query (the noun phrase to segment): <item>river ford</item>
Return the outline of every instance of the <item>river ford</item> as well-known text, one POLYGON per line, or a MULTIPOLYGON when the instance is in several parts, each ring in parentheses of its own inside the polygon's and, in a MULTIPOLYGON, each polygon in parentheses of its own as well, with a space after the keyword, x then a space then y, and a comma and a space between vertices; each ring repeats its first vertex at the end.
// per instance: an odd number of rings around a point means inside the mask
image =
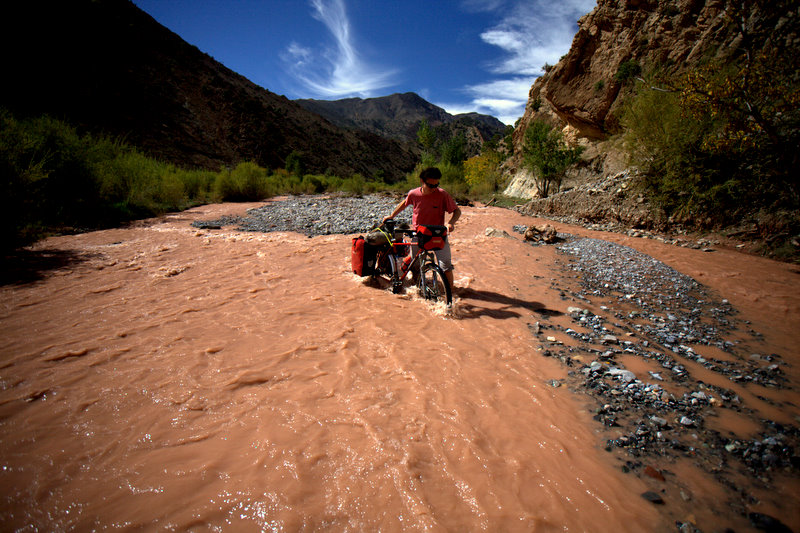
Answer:
POLYGON ((0 521, 7 530, 121 529, 407 531, 650 531, 800 528, 797 476, 800 283, 797 267, 718 247, 708 251, 555 223, 562 242, 538 247, 522 241, 523 228, 546 222, 499 208, 467 207, 451 238, 458 290, 453 311, 429 306, 408 290, 399 296, 349 272, 349 239, 389 212, 392 199, 334 200, 317 197, 265 203, 210 205, 117 229, 47 239, 5 266, 0 313, 0 521))

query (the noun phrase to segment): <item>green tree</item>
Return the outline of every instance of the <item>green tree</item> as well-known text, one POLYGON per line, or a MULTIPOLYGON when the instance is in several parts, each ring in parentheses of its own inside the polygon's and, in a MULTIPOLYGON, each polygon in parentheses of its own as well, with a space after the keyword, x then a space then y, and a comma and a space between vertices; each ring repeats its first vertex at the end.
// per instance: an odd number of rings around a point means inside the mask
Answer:
POLYGON ((301 178, 305 173, 305 166, 303 161, 303 157, 302 153, 294 149, 286 158, 285 167, 287 171, 297 177, 301 178))
POLYGON ((441 147, 441 159, 443 163, 455 166, 460 166, 466 158, 466 138, 463 132, 460 132, 443 143, 441 147))
POLYGON ((436 141, 436 135, 426 119, 421 120, 417 133, 417 138, 424 151, 431 153, 433 151, 436 141))
POLYGON ((547 197, 553 188, 558 192, 564 173, 568 167, 578 161, 583 147, 570 148, 566 146, 560 133, 545 122, 536 120, 526 129, 522 153, 524 166, 534 174, 539 195, 543 198, 547 197))

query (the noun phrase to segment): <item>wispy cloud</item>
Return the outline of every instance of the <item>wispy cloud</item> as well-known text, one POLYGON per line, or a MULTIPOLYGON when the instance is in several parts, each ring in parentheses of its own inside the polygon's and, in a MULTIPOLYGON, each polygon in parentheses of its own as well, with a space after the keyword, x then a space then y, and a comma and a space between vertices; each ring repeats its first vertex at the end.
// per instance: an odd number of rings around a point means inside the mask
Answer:
POLYGON ((364 97, 372 96, 373 92, 392 85, 396 72, 392 69, 385 69, 365 63, 356 51, 344 0, 311 0, 310 4, 313 9, 312 16, 324 24, 333 38, 333 45, 319 52, 295 42, 291 43, 282 56, 288 67, 289 73, 309 92, 314 96, 326 98, 338 98, 357 95, 364 97))
POLYGON ((495 61, 485 65, 486 69, 497 77, 494 81, 469 86, 464 89, 473 99, 474 106, 481 112, 492 114, 507 124, 511 124, 523 114, 529 90, 535 79, 543 73, 542 68, 546 63, 554 64, 568 51, 577 28, 576 21, 583 15, 591 11, 596 4, 596 0, 561 0, 555 3, 543 0, 463 0, 462 8, 473 11, 482 11, 503 14, 499 22, 481 33, 481 40, 499 48, 502 52, 495 61))

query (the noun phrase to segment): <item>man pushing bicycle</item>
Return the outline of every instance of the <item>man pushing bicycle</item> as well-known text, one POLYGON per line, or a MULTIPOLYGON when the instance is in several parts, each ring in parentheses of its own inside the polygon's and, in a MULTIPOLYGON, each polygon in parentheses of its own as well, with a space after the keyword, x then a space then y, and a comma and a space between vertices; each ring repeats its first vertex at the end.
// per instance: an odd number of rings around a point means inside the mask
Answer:
MULTIPOLYGON (((454 225, 461 215, 461 210, 448 192, 438 186, 442 175, 437 167, 429 167, 420 172, 421 187, 410 190, 405 199, 399 203, 391 214, 383 219, 384 223, 387 219, 393 219, 409 206, 413 206, 412 225, 415 229, 420 225, 430 225, 445 226, 445 213, 453 213, 447 223, 448 233, 453 233, 454 225)), ((434 251, 439 265, 445 273, 450 286, 454 288, 453 270, 450 245, 448 240, 442 249, 434 251)), ((416 253, 416 246, 412 246, 412 258, 416 253)))

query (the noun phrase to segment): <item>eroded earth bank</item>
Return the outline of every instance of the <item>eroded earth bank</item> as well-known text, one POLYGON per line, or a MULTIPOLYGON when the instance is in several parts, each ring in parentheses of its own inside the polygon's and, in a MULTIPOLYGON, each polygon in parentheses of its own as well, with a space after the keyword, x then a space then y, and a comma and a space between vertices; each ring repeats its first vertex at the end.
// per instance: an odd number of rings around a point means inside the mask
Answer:
POLYGON ((561 242, 533 247, 520 232, 545 221, 498 208, 468 207, 451 238, 459 292, 452 312, 426 305, 409 290, 398 296, 349 272, 350 234, 306 235, 359 229, 332 227, 343 221, 368 224, 388 213, 376 202, 348 215, 315 198, 286 210, 286 204, 215 204, 117 229, 48 239, 6 265, 0 303, 0 521, 7 530, 162 529, 460 531, 710 531, 800 527, 798 470, 800 283, 797 267, 706 244, 700 249, 555 223, 561 242), (310 215, 303 228, 283 232, 278 210, 310 215))

